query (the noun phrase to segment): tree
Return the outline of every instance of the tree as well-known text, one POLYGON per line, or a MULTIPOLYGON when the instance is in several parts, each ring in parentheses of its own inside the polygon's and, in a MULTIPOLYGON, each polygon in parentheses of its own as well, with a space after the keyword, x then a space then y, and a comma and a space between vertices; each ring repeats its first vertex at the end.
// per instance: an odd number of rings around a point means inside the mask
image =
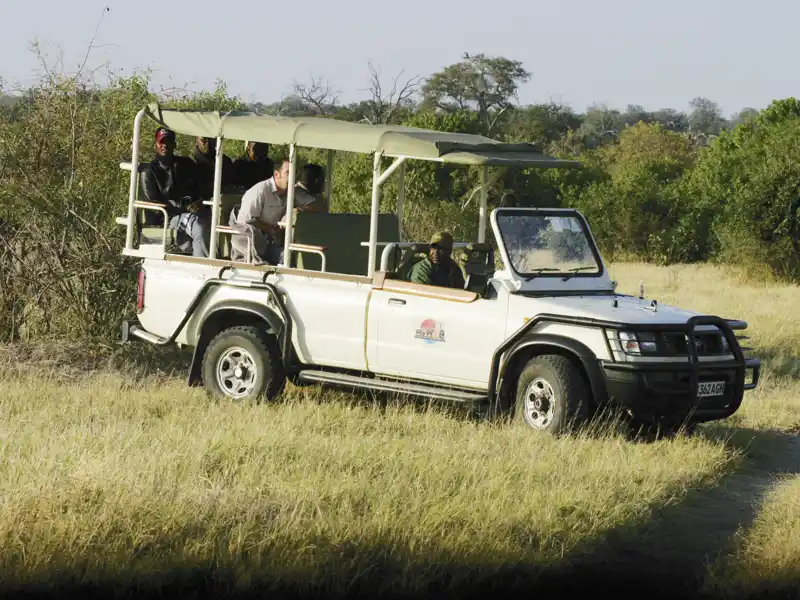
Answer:
POLYGON ((732 116, 730 120, 730 125, 734 127, 739 125, 753 120, 759 115, 759 111, 755 108, 747 107, 732 116))
POLYGON ((505 131, 508 141, 531 142, 539 142, 548 143, 558 140, 570 130, 578 128, 581 124, 580 118, 569 108, 555 103, 532 105, 518 108, 510 115, 505 131))
POLYGON ((519 84, 529 81, 531 74, 524 69, 521 62, 501 57, 488 57, 482 53, 472 56, 465 52, 462 61, 448 66, 443 70, 432 75, 423 85, 423 96, 426 105, 449 111, 472 109, 476 110, 486 132, 491 133, 502 115, 513 106, 512 100, 516 100, 519 84))
POLYGON ((408 78, 401 82, 403 70, 395 76, 387 86, 383 81, 381 71, 370 62, 368 66, 370 78, 370 84, 367 90, 370 95, 369 99, 353 105, 348 109, 357 117, 353 120, 364 121, 370 124, 386 124, 398 121, 401 113, 408 113, 415 105, 413 98, 419 90, 422 78, 417 76, 408 78))
POLYGON ((619 133, 623 126, 622 114, 616 109, 611 109, 604 105, 591 105, 587 110, 584 116, 582 124, 579 129, 579 133, 583 138, 585 144, 589 147, 595 147, 607 142, 616 140, 619 133))
POLYGON ((687 132, 689 129, 689 120, 686 113, 672 109, 660 109, 651 113, 652 122, 658 123, 666 130, 680 132, 687 132))
POLYGON ((295 98, 310 107, 312 113, 323 115, 331 113, 335 108, 338 100, 339 91, 332 88, 329 82, 321 77, 312 76, 310 83, 306 84, 295 82, 293 86, 293 94, 295 98))
POLYGON ((707 136, 716 136, 728 125, 718 104, 704 97, 696 97, 690 103, 691 111, 689 115, 689 131, 696 134, 704 134, 707 136))

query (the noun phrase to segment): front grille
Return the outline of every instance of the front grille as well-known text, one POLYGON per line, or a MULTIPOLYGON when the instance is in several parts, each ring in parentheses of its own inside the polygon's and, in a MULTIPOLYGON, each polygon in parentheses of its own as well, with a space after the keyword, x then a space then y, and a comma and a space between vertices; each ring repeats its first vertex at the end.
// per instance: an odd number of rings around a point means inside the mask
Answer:
MULTIPOLYGON (((688 356, 689 352, 688 348, 689 340, 688 336, 682 332, 661 332, 657 334, 657 342, 660 356, 688 356)), ((720 332, 695 332, 695 346, 698 357, 715 356, 730 354, 730 350, 726 351, 723 346, 723 334, 720 332)))

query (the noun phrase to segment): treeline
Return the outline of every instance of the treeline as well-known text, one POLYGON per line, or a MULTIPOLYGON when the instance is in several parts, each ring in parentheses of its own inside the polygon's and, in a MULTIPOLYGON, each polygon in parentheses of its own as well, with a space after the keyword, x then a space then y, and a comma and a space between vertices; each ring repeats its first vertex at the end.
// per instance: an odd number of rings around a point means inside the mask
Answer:
MULTIPOLYGON (((515 102, 517 87, 530 76, 519 62, 503 58, 465 55, 464 60, 424 79, 387 78, 370 66, 371 85, 365 100, 340 106, 335 90, 323 79, 296 85, 292 96, 272 105, 247 104, 229 94, 222 83, 210 92, 155 94, 146 75, 113 79, 99 87, 87 77, 48 74, 23 94, 0 103, 0 340, 60 335, 112 339, 121 319, 131 310, 135 263, 120 256, 124 232, 113 220, 125 213, 128 180, 118 163, 129 160, 133 117, 142 106, 157 99, 171 106, 225 110, 237 108, 284 115, 318 115, 371 123, 392 123, 456 132, 479 133, 501 140, 537 142, 544 153, 582 160, 583 170, 508 170, 491 187, 490 202, 495 205, 507 194, 524 206, 574 206, 585 214, 604 253, 609 260, 635 258, 662 263, 716 260, 747 267, 753 275, 800 280, 800 103, 794 99, 777 101, 763 111, 747 110, 728 120, 713 102, 696 98, 687 113, 668 109, 650 112, 632 105, 622 112, 597 106, 581 114, 555 104, 520 106, 515 102)), ((478 170, 417 162, 408 166, 405 228, 408 239, 425 239, 434 229, 447 227, 462 239, 476 236, 478 170)), ((371 187, 371 158, 339 153, 334 180, 333 211, 368 212, 371 187)), ((154 124, 146 123, 142 159, 151 157, 154 124)), ((383 196, 384 210, 393 211, 394 185, 390 179, 383 196)), ((324 162, 322 151, 303 151, 300 159, 324 162)), ((179 136, 179 153, 190 154, 193 140, 179 136)), ((226 144, 227 155, 242 155, 243 143, 226 144)), ((287 150, 274 146, 272 156, 287 150)))

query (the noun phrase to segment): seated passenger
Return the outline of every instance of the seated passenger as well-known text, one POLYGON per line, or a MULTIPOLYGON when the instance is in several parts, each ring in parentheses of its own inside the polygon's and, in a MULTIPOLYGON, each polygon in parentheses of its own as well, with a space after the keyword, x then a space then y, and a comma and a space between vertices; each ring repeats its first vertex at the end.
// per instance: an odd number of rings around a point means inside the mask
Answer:
POLYGON ((465 283, 461 268, 451 257, 453 246, 453 237, 447 230, 435 233, 431 238, 429 255, 414 265, 410 273, 409 279, 412 283, 464 289, 465 283))
MULTIPOLYGON (((196 167, 196 173, 200 198, 208 200, 213 198, 216 154, 216 138, 197 137, 194 150, 193 157, 196 167)), ((222 190, 235 184, 233 163, 228 156, 223 155, 222 176, 222 190)))
POLYGON ((302 190, 314 198, 313 202, 307 206, 304 210, 308 212, 326 213, 330 212, 323 194, 325 178, 325 173, 323 167, 317 164, 309 163, 304 166, 297 184, 297 189, 302 190))
POLYGON ((273 176, 274 166, 272 159, 268 156, 269 148, 269 144, 258 142, 248 141, 246 144, 246 152, 244 157, 236 159, 233 163, 236 185, 243 188, 248 189, 255 185, 272 177, 273 176))
MULTIPOLYGON (((240 209, 231 214, 231 227, 252 237, 255 260, 264 260, 271 264, 281 264, 283 260, 283 230, 279 224, 286 215, 286 199, 288 190, 290 164, 288 159, 283 159, 277 163, 272 177, 253 186, 244 194, 240 209)), ((295 190, 295 212, 301 211, 315 200, 302 190, 295 190)), ((246 256, 246 240, 242 240, 242 235, 234 235, 231 244, 237 256, 246 256)))
MULTIPOLYGON (((208 257, 210 238, 210 223, 198 192, 195 167, 195 163, 189 158, 175 155, 176 140, 174 132, 165 128, 159 128, 155 134, 156 157, 141 174, 141 184, 144 195, 147 201, 164 205, 169 218, 168 228, 176 230, 176 242, 184 252, 190 249, 194 257, 208 257)), ((145 224, 155 226, 163 226, 163 214, 148 209, 145 213, 145 224)))

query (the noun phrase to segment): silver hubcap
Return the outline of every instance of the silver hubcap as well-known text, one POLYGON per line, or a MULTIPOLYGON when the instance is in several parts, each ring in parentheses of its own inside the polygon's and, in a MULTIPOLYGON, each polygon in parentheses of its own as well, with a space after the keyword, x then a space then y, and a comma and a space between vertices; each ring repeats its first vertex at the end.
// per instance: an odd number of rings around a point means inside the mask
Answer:
POLYGON ((529 384, 525 392, 524 403, 524 417, 527 423, 535 428, 542 429, 546 428, 551 422, 553 418, 555 406, 555 395, 552 387, 544 378, 537 378, 529 384))
POLYGON ((257 372, 254 359, 248 351, 239 347, 231 347, 218 359, 216 371, 218 384, 225 394, 233 398, 241 398, 247 395, 254 389, 257 372))

